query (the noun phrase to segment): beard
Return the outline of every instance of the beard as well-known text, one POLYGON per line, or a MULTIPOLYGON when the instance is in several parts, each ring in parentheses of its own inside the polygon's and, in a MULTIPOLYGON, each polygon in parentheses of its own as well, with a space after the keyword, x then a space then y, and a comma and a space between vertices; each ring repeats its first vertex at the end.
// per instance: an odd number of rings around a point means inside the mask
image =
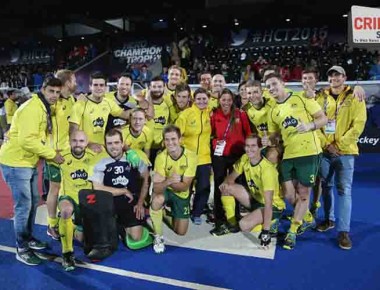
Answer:
POLYGON ((81 147, 74 147, 72 150, 73 155, 78 156, 84 155, 83 154, 85 149, 81 147))
POLYGON ((151 96, 153 100, 155 100, 159 99, 163 97, 164 93, 163 91, 161 92, 155 92, 151 91, 151 96))

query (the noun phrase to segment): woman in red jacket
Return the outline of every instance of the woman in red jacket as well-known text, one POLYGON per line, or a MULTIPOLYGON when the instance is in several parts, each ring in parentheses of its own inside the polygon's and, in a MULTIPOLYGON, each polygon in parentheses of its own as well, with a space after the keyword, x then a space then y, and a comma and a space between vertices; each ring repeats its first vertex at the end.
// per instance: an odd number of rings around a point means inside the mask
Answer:
POLYGON ((229 89, 225 88, 221 92, 219 100, 219 106, 212 114, 211 118, 212 140, 212 164, 214 175, 214 204, 215 228, 210 233, 217 236, 231 232, 236 224, 236 221, 227 221, 224 211, 221 199, 221 193, 219 187, 222 183, 224 179, 232 169, 233 164, 244 154, 245 139, 251 132, 248 118, 245 112, 235 107, 234 102, 234 95, 229 89))

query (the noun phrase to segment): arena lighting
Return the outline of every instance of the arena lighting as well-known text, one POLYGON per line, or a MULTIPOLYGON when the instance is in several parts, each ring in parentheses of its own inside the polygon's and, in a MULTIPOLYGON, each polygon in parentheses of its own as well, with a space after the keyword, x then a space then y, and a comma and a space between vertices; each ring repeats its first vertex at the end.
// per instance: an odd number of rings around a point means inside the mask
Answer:
POLYGON ((59 43, 60 42, 64 41, 62 39, 58 39, 59 43))
POLYGON ((288 18, 284 21, 289 22, 292 20, 289 18, 288 18))
POLYGON ((164 20, 163 19, 159 19, 159 22, 163 22, 164 20))
POLYGON ((343 18, 347 18, 349 16, 347 14, 343 14, 342 16, 343 18))
POLYGON ((86 38, 82 36, 81 39, 84 40, 86 38))
POLYGON ((235 22, 234 25, 237 26, 240 24, 237 22, 235 22))
POLYGON ((203 24, 205 25, 202 25, 202 28, 207 28, 207 25, 203 24))
POLYGON ((183 27, 180 27, 180 30, 183 30, 183 27))

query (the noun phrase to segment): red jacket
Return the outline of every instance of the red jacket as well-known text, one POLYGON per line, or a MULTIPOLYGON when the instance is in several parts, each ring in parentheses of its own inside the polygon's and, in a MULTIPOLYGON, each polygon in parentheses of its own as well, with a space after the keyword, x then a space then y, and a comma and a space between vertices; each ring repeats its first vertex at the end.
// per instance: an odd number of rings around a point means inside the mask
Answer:
MULTIPOLYGON (((225 138, 226 144, 223 154, 225 156, 240 156, 244 153, 245 139, 251 132, 248 118, 245 112, 239 109, 235 109, 235 117, 234 124, 231 124, 229 128, 225 138)), ((212 139, 212 148, 214 152, 216 145, 218 140, 222 140, 228 125, 230 121, 231 114, 224 115, 221 108, 217 108, 213 113, 211 117, 212 139)))

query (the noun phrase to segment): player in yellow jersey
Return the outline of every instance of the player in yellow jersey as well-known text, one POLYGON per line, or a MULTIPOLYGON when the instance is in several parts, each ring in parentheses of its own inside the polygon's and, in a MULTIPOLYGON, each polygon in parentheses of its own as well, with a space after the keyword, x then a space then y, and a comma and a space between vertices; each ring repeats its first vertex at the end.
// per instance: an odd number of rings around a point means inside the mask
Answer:
MULTIPOLYGON (((316 69, 312 68, 306 68, 302 73, 302 80, 303 90, 302 95, 307 98, 312 98, 316 100, 326 115, 328 119, 327 125, 317 130, 317 134, 320 140, 321 148, 325 148, 327 144, 327 140, 329 135, 330 135, 328 125, 335 122, 336 101, 330 96, 326 93, 324 89, 317 90, 316 86, 318 79, 318 73, 316 69)), ((311 203, 310 211, 316 218, 318 210, 321 205, 319 201, 321 194, 321 179, 319 173, 316 178, 315 186, 313 188, 313 199, 311 203)))
MULTIPOLYGON (((274 132, 268 132, 268 123, 270 112, 276 104, 275 100, 270 97, 264 97, 262 93, 262 89, 260 81, 248 81, 245 86, 250 105, 248 110, 246 111, 249 118, 260 138, 269 136, 274 132)), ((262 150, 267 159, 273 163, 277 164, 279 161, 281 149, 275 146, 273 147, 266 147, 262 150)))
MULTIPOLYGON (((56 72, 56 77, 61 80, 62 84, 61 94, 57 102, 52 109, 54 113, 52 119, 52 137, 50 141, 50 146, 59 152, 70 147, 69 140, 69 124, 68 120, 75 102, 73 95, 76 89, 76 78, 74 72, 70 70, 60 70, 56 72)), ((58 164, 51 162, 46 162, 44 169, 44 183, 48 181, 48 190, 46 202, 48 214, 47 220, 48 224, 47 234, 55 240, 59 240, 58 228, 57 207, 57 203, 61 180, 61 173, 58 164)))
POLYGON ((285 203, 280 194, 280 188, 278 178, 278 173, 275 165, 262 156, 260 150, 262 146, 260 137, 256 135, 251 135, 246 138, 245 145, 245 149, 246 153, 234 164, 232 173, 227 176, 225 180, 220 186, 223 204, 225 208, 227 219, 231 220, 235 218, 235 208, 229 206, 231 203, 227 201, 234 198, 239 201, 242 205, 251 211, 251 212, 243 217, 239 222, 239 226, 242 231, 249 232, 258 225, 262 224, 262 230, 259 237, 261 242, 261 246, 268 247, 271 241, 271 233, 277 234, 278 222, 281 214, 285 208, 285 203), (235 180, 244 173, 246 182, 245 186, 235 183, 235 180), (271 228, 272 220, 274 220, 272 230, 271 228))
POLYGON ((153 194, 150 211, 150 215, 152 220, 155 237, 153 248, 156 253, 161 253, 165 251, 165 246, 162 232, 163 207, 165 204, 171 207, 171 215, 173 219, 171 226, 174 232, 180 235, 185 235, 188 228, 190 212, 190 196, 189 189, 196 172, 197 162, 196 154, 181 145, 181 133, 178 127, 171 124, 164 128, 163 135, 165 145, 165 149, 157 155, 154 178, 153 194))
POLYGON ((179 114, 187 108, 191 106, 192 104, 192 99, 190 86, 184 83, 181 83, 176 86, 175 93, 171 96, 172 100, 172 104, 169 108, 170 118, 169 117, 169 122, 170 124, 174 124, 177 119, 179 114))
POLYGON ((76 225, 75 238, 82 242, 83 237, 81 221, 79 209, 79 199, 78 194, 81 189, 92 189, 92 184, 88 180, 90 164, 95 158, 95 153, 87 149, 86 149, 88 142, 86 135, 83 131, 77 130, 70 136, 70 148, 62 151, 62 155, 65 159, 65 161, 60 167, 62 177, 58 206, 60 215, 59 222, 59 231, 63 254, 62 265, 65 271, 71 271, 75 269, 74 251, 73 247, 74 229, 74 224, 76 225), (72 216, 74 215, 75 219, 73 224, 72 216))
POLYGON ((9 129, 11 125, 12 119, 18 107, 17 103, 15 102, 18 100, 18 96, 15 90, 10 90, 7 92, 8 98, 4 104, 5 110, 7 127, 6 130, 10 130, 9 129))
POLYGON ((95 152, 99 153, 103 150, 105 130, 109 114, 124 119, 129 120, 130 112, 128 111, 124 111, 113 101, 105 98, 106 84, 106 78, 101 72, 95 72, 90 77, 90 85, 91 95, 87 96, 84 100, 77 101, 73 108, 72 113, 69 120, 70 124, 70 134, 76 130, 80 129, 86 133, 89 142, 88 147, 95 152))
POLYGON ((162 78, 157 76, 151 80, 149 88, 149 92, 151 100, 153 104, 154 112, 154 118, 147 122, 147 125, 153 133, 153 140, 151 148, 150 156, 150 160, 154 168, 155 157, 157 156, 158 151, 162 149, 163 145, 163 135, 162 137, 163 128, 169 123, 169 119, 170 115, 168 103, 164 101, 164 82, 162 78))
POLYGON ((143 150, 149 159, 150 153, 150 149, 152 144, 153 138, 153 133, 146 125, 146 120, 145 111, 140 108, 136 108, 132 110, 130 124, 123 128, 122 132, 124 140, 124 143, 128 148, 135 149, 143 150))
MULTIPOLYGON (((292 92, 287 92, 283 82, 279 74, 268 74, 266 81, 266 85, 278 104, 271 111, 268 131, 280 133, 284 144, 284 150, 283 159, 280 165, 280 175, 285 198, 295 207, 291 225, 284 242, 284 249, 293 249, 296 242, 296 234, 299 227, 301 226, 303 218, 308 210, 311 188, 314 184, 319 165, 319 155, 321 151, 320 143, 317 135, 315 131, 324 126, 327 122, 327 118, 320 106, 315 100, 305 98, 292 92)), ((269 143, 262 145, 272 145, 269 143)))
POLYGON ((184 81, 182 80, 183 74, 183 72, 181 67, 176 65, 173 65, 169 67, 168 72, 168 81, 166 85, 165 84, 164 97, 165 102, 170 106, 172 105, 172 101, 171 97, 175 92, 177 85, 184 81))

